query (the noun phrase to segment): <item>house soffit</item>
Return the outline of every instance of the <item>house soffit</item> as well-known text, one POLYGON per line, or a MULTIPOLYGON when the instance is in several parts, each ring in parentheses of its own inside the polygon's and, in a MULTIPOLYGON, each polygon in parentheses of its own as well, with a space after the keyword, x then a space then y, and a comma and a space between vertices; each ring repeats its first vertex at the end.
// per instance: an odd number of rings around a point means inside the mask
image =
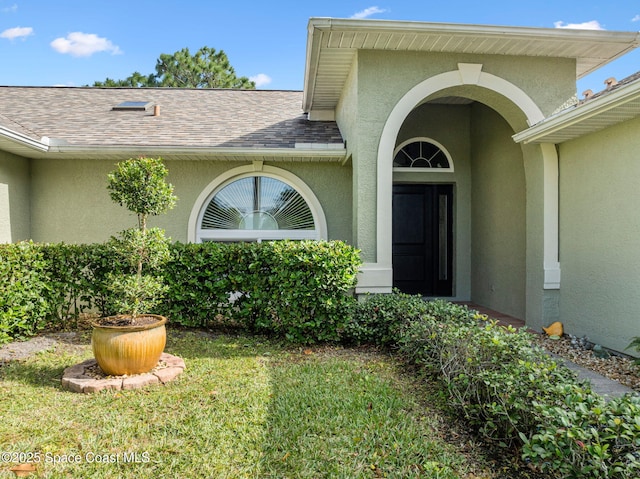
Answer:
POLYGON ((273 162, 282 162, 337 163, 344 164, 348 161, 345 148, 341 146, 337 147, 333 145, 314 145, 310 147, 304 145, 294 148, 266 149, 250 148, 243 149, 237 148, 203 148, 143 147, 135 145, 111 147, 102 145, 77 147, 69 145, 62 145, 58 146, 47 144, 46 139, 40 141, 23 138, 16 138, 0 128, 0 151, 5 151, 25 158, 36 159, 75 159, 120 161, 128 158, 140 156, 159 156, 166 160, 204 161, 209 160, 236 162, 258 161, 273 162))
POLYGON ((636 32, 623 32, 491 26, 432 23, 319 18, 313 18, 309 20, 304 87, 303 107, 305 112, 335 109, 356 54, 357 50, 402 51, 502 55, 571 58, 576 60, 576 77, 580 78, 632 50, 640 45, 640 34, 636 32))

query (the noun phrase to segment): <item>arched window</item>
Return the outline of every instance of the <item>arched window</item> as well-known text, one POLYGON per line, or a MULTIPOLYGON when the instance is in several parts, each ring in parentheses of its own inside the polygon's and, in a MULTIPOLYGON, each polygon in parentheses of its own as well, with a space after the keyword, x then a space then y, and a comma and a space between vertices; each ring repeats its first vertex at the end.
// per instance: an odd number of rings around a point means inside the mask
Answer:
POLYGON ((435 171, 442 171, 453 172, 453 162, 450 156, 443 146, 433 140, 426 138, 414 138, 404 142, 394 150, 393 169, 403 168, 414 169, 431 169, 435 171))
MULTIPOLYGON (((326 239, 326 222, 318 201, 309 188, 293 175, 283 170, 265 166, 262 171, 245 172, 238 175, 227 174, 211 183, 194 207, 190 221, 191 231, 195 209, 197 213, 195 220, 195 234, 189 239, 196 242, 209 241, 255 241, 285 239, 326 239), (278 175, 274 174, 273 170, 278 170, 278 175)), ((231 170, 237 172, 246 168, 231 170)))

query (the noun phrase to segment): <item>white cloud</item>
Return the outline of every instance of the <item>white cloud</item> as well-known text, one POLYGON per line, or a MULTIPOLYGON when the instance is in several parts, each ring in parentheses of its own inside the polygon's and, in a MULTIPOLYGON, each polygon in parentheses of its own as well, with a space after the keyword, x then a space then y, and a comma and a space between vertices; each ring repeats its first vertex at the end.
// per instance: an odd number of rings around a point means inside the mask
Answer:
POLYGON ((380 8, 376 6, 372 6, 354 14, 351 18, 354 19, 362 19, 370 17, 372 15, 380 13, 383 13, 387 10, 383 9, 380 9, 380 8))
POLYGON ((270 84, 272 80, 272 78, 265 74, 261 73, 258 74, 249 78, 251 81, 255 82, 257 88, 258 87, 259 87, 270 84))
POLYGON ((633 17, 631 21, 634 22, 640 21, 640 14, 639 14, 634 17, 633 17))
POLYGON ((605 28, 596 20, 580 23, 566 23, 562 21, 558 21, 554 23, 555 28, 570 29, 574 29, 597 30, 605 30, 605 28))
POLYGON ((13 27, 15 28, 10 28, 0 33, 0 38, 6 38, 12 40, 19 38, 24 38, 33 34, 33 28, 29 27, 13 27))
POLYGON ((99 52, 109 52, 112 54, 118 54, 122 53, 118 46, 114 45, 111 41, 105 38, 99 37, 95 34, 89 34, 81 32, 73 32, 68 34, 65 38, 60 37, 51 42, 51 47, 58 52, 64 54, 69 54, 78 57, 84 57, 89 56, 99 52))
POLYGON ((18 6, 17 4, 13 4, 13 5, 7 7, 3 7, 2 10, 3 13, 14 13, 18 10, 18 6))

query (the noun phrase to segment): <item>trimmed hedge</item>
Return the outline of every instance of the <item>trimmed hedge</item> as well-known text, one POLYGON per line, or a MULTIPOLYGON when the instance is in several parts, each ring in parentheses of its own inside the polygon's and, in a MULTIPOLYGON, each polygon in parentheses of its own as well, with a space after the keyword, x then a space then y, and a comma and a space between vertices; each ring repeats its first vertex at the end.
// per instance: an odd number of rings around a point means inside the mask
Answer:
POLYGON ((409 325, 401 340, 401 350, 418 362, 429 372, 439 376, 449 392, 450 404, 463 414, 468 424, 485 438, 505 447, 521 446, 521 433, 528 435, 537 428, 538 420, 533 405, 535 401, 555 403, 561 399, 554 391, 553 385, 576 381, 572 373, 565 368, 558 367, 556 362, 531 346, 531 339, 526 332, 506 329, 493 322, 480 323, 476 321, 470 324, 465 322, 420 321, 409 325))
MULTIPOLYGON (((169 316, 173 322, 188 326, 205 326, 215 323, 240 326, 251 331, 268 332, 295 342, 338 341, 346 321, 345 311, 353 300, 351 290, 355 285, 360 259, 357 249, 338 241, 278 241, 261 243, 230 243, 176 244, 171 246, 171 260, 157 272, 164 276, 170 288, 158 312, 169 316)), ((31 335, 47 321, 60 325, 77 317, 82 312, 94 311, 102 315, 112 314, 114 310, 109 290, 109 273, 123 271, 127 268, 110 243, 83 245, 17 243, 0 248, 0 273, 9 280, 2 283, 0 303, 0 342, 31 335)))
POLYGON ((640 477, 640 397, 628 395, 606 403, 603 398, 591 391, 589 384, 579 381, 574 374, 532 344, 530 333, 503 327, 465 307, 441 301, 429 301, 424 308, 419 305, 420 298, 397 294, 383 299, 373 298, 370 303, 357 307, 365 313, 353 319, 346 329, 367 340, 394 346, 409 361, 418 366, 421 373, 442 382, 452 410, 461 416, 470 427, 486 441, 503 448, 518 451, 532 467, 556 477, 569 478, 589 477, 631 479, 640 477))
POLYGON ((240 326, 251 331, 272 333, 294 342, 339 341, 346 320, 345 311, 353 300, 351 290, 355 285, 360 260, 357 250, 339 241, 324 242, 302 241, 278 241, 261 243, 230 243, 176 244, 173 249, 173 259, 166 265, 166 279, 170 289, 165 314, 174 321, 189 326, 205 326, 212 323, 240 326))
POLYGON ((47 244, 39 246, 46 262, 46 271, 50 286, 48 300, 50 305, 49 320, 55 323, 71 321, 78 317, 80 313, 93 311, 106 316, 110 311, 109 301, 108 276, 109 272, 123 268, 115 251, 107 244, 75 245, 60 243, 58 244, 47 244))
POLYGON ((121 267, 112 249, 102 244, 85 245, 53 244, 37 244, 30 242, 0 245, 0 277, 4 278, 0 286, 0 344, 16 339, 24 339, 48 324, 62 328, 67 322, 75 322, 80 313, 92 311, 104 314, 110 313, 107 273, 121 267))
POLYGON ((554 389, 559 396, 563 396, 563 400, 558 404, 536 401, 534 407, 539 420, 538 427, 532 436, 524 438, 523 457, 538 465, 541 470, 563 478, 606 478, 637 479, 640 475, 640 396, 627 395, 620 398, 615 398, 607 403, 601 396, 589 393, 571 384, 556 384, 554 389))
POLYGON ((15 338, 24 338, 35 333, 44 323, 50 311, 51 306, 48 300, 51 289, 47 274, 47 264, 39 247, 29 242, 24 243, 0 245, 0 311, 0 344, 15 338))

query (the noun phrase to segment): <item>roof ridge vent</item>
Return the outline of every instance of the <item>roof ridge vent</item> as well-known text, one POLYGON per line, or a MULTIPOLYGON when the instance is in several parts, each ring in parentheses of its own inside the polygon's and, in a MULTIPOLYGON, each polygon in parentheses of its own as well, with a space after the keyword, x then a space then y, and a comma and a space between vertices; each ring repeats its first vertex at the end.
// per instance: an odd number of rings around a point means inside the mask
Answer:
POLYGON ((612 77, 605 79, 604 84, 606 85, 607 91, 618 84, 617 80, 613 77, 612 77))

